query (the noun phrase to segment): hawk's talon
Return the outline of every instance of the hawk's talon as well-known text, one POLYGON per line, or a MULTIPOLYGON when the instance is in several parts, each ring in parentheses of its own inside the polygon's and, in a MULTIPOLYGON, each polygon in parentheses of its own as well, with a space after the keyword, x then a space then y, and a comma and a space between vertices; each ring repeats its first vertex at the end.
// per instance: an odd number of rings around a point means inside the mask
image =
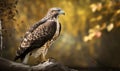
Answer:
POLYGON ((56 62, 56 61, 53 57, 49 57, 48 61, 51 62, 56 62))

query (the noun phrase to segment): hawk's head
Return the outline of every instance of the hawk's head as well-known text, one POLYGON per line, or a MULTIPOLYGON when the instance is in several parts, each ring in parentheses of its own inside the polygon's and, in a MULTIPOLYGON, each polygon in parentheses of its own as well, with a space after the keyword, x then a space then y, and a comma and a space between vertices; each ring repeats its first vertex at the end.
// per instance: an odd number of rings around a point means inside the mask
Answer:
POLYGON ((56 17, 62 14, 65 15, 65 12, 60 8, 53 8, 49 9, 47 16, 56 17))

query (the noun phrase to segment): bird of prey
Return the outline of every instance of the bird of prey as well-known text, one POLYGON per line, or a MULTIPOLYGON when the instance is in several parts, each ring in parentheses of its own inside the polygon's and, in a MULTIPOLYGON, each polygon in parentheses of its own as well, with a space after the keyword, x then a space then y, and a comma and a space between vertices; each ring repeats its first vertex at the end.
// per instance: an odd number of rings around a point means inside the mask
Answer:
POLYGON ((49 10, 45 17, 44 17, 38 22, 31 27, 26 33, 16 53, 15 61, 19 59, 24 63, 26 64, 28 60, 29 55, 31 55, 31 54, 36 57, 39 57, 37 56, 42 55, 42 59, 44 60, 46 59, 45 57, 48 49, 53 42, 59 37, 61 29, 61 25, 59 21, 58 20, 58 16, 62 14, 64 15, 65 13, 61 8, 57 8, 56 7, 49 9, 49 10))

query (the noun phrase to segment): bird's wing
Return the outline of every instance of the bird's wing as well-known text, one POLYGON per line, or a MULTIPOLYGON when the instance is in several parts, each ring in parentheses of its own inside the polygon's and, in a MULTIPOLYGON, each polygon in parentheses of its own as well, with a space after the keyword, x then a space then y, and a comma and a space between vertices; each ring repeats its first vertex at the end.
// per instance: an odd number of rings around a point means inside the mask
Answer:
POLYGON ((24 56, 33 50, 42 46, 49 40, 51 40, 54 35, 56 31, 56 26, 57 26, 55 21, 51 20, 47 20, 49 21, 43 22, 45 23, 39 26, 31 32, 26 35, 22 41, 20 46, 17 52, 17 56, 16 54, 17 58, 16 59, 20 58, 24 58, 24 56))
POLYGON ((35 25, 31 26, 31 28, 25 33, 24 37, 25 37, 30 33, 34 31, 37 27, 44 23, 49 19, 46 18, 41 19, 43 20, 38 21, 35 25))

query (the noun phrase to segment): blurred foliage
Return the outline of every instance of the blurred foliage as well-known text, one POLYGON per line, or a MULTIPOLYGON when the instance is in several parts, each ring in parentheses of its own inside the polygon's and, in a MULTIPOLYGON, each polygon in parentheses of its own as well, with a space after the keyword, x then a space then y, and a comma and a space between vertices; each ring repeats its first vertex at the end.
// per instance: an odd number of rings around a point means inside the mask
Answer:
MULTIPOLYGON (((6 47, 3 51, 3 57, 10 59, 13 59, 15 55, 15 51, 20 44, 20 42, 22 38, 25 33, 30 27, 31 26, 38 21, 43 17, 44 17, 50 7, 59 7, 66 11, 66 15, 64 16, 60 16, 60 18, 59 19, 62 25, 62 30, 61 34, 59 38, 51 47, 48 52, 47 58, 52 57, 56 59, 62 63, 69 66, 85 67, 90 66, 90 67, 95 66, 117 66, 119 67, 120 62, 119 60, 120 58, 118 54, 120 53, 119 44, 119 37, 114 37, 115 35, 119 36, 120 34, 118 33, 120 29, 119 30, 120 22, 120 0, 19 0, 17 5, 16 0, 6 0, 4 4, 1 4, 5 1, 0 0, 0 20, 1 19, 5 20, 5 22, 3 22, 4 29, 6 30, 6 32, 4 31, 4 46, 6 47), (107 46, 110 44, 116 46, 107 46), (114 57, 115 54, 115 57, 116 58, 111 59, 112 56, 114 57), (10 6, 10 9, 6 8, 10 6), (113 41, 112 44, 111 43, 110 41, 113 41), (2 12, 1 10, 5 9, 2 12), (113 55, 110 54, 112 53, 114 54, 113 55), (7 4, 8 5, 3 5, 5 4, 7 4), (10 3, 11 5, 8 4, 10 3), (113 50, 115 51, 110 51, 113 50), (105 57, 104 55, 105 52, 105 57)), ((39 62, 39 58, 37 59, 31 58, 29 62, 31 63, 29 64, 37 63, 39 62)))
POLYGON ((120 16, 120 10, 119 6, 120 6, 119 0, 111 1, 113 0, 105 0, 107 1, 102 0, 101 2, 93 3, 90 5, 91 11, 92 9, 92 13, 91 16, 87 19, 89 19, 89 24, 91 28, 90 30, 89 28, 89 35, 84 38, 84 41, 87 42, 89 40, 91 40, 95 37, 99 38, 102 34, 101 31, 103 30, 107 30, 109 32, 113 30, 115 28, 116 28, 120 27, 120 22, 119 24, 120 20, 119 22, 120 16))

